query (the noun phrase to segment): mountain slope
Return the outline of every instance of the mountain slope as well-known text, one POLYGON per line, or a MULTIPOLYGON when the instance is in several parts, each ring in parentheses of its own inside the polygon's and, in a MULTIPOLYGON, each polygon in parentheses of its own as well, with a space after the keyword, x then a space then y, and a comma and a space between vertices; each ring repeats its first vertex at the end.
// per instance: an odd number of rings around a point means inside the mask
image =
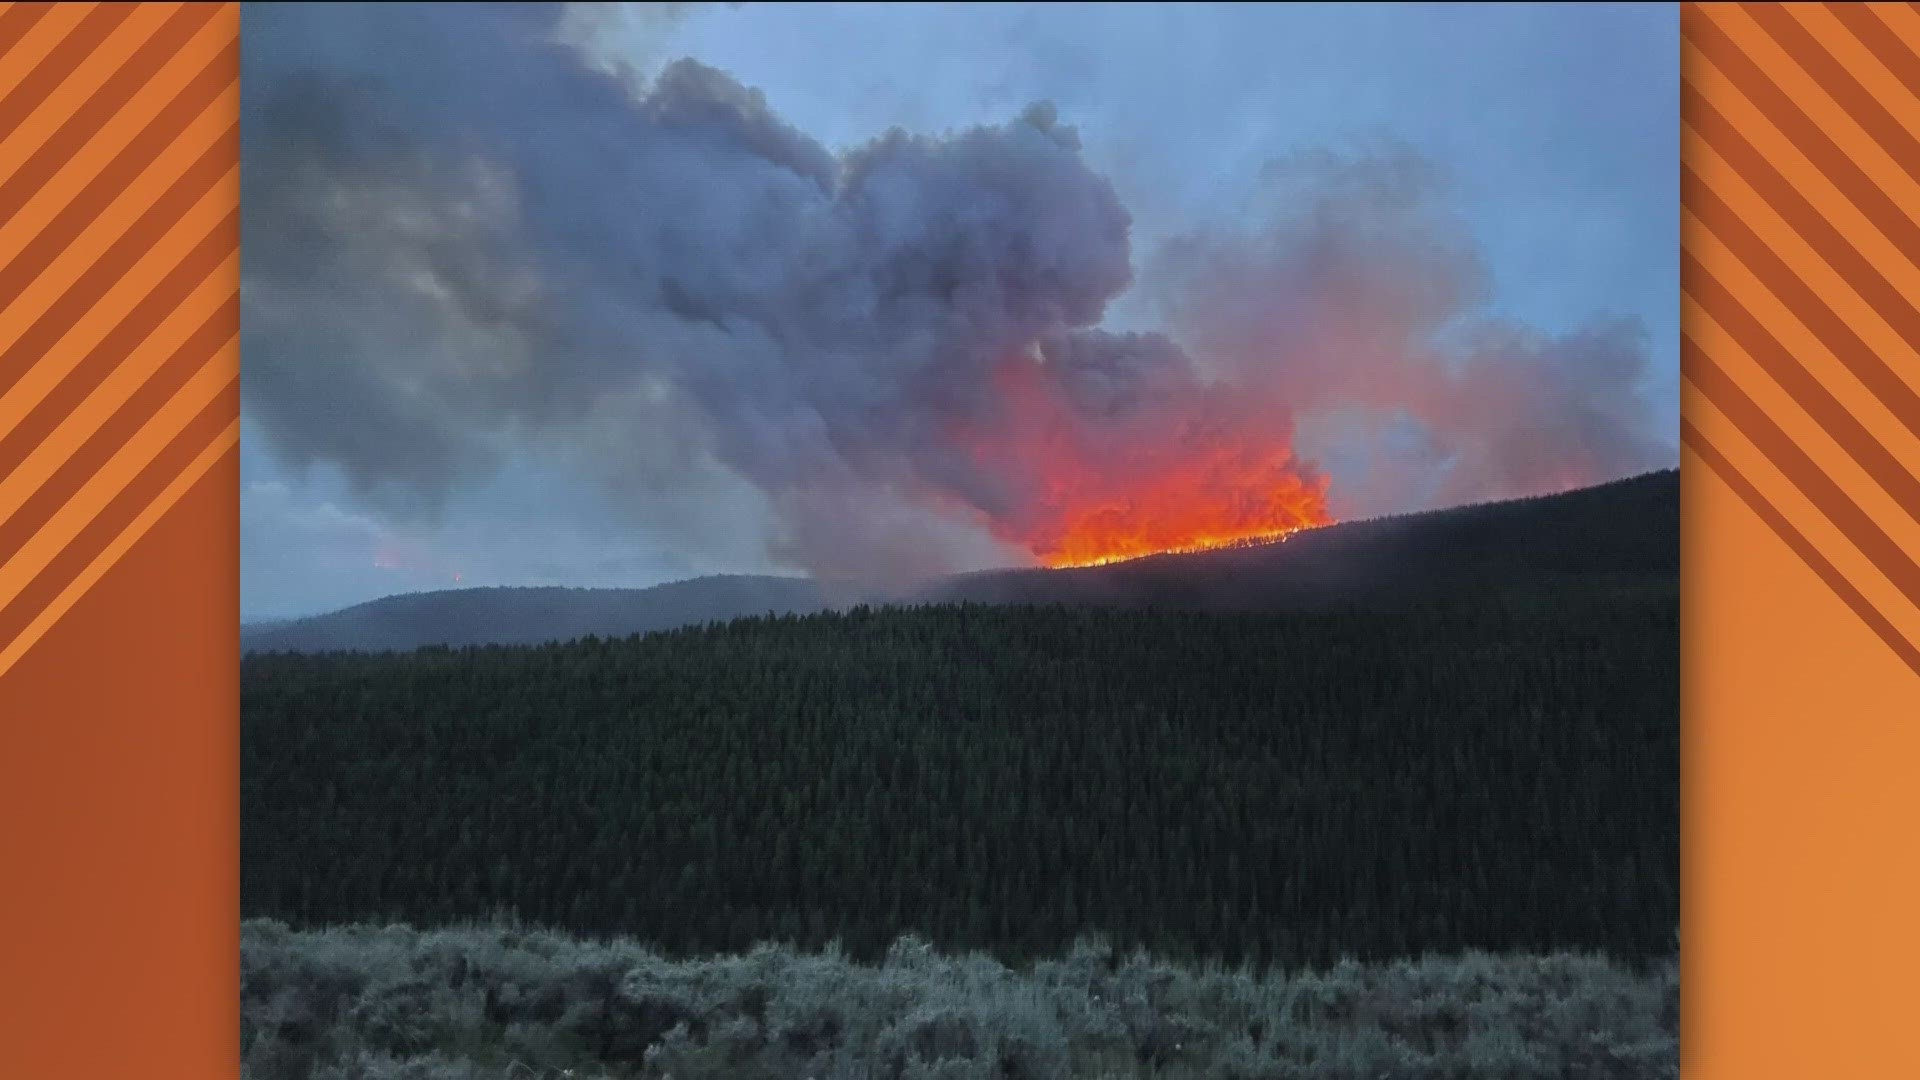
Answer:
POLYGON ((1285 542, 1217 551, 1149 557, 1105 566, 1062 570, 1012 570, 963 575, 936 584, 920 597, 932 601, 1094 604, 1123 607, 1155 606, 1191 610, 1278 611, 1340 606, 1395 606, 1492 589, 1526 592, 1546 588, 1610 588, 1632 582, 1672 582, 1679 569, 1679 476, 1674 469, 1560 494, 1341 524, 1295 534, 1285 542))
MULTIPOLYGON (((1555 495, 1341 524, 1297 534, 1284 543, 1220 551, 1149 557, 1107 566, 1065 570, 1017 569, 958 575, 891 599, 903 602, 1054 603, 1215 611, 1281 611, 1400 606, 1495 591, 1512 596, 1642 587, 1676 589, 1679 560, 1679 476, 1670 470, 1555 495)), ((748 615, 814 612, 838 605, 805 578, 718 575, 637 590, 544 588, 467 589, 396 596, 289 623, 242 628, 247 651, 404 650, 432 644, 531 644, 586 636, 617 637, 748 615)))
POLYGON ((590 636, 615 637, 749 615, 807 613, 826 607, 818 586, 806 579, 763 576, 709 576, 642 589, 602 589, 543 587, 462 589, 391 596, 323 615, 281 623, 242 628, 242 646, 248 652, 360 650, 365 651, 407 650, 427 645, 532 644, 590 636))

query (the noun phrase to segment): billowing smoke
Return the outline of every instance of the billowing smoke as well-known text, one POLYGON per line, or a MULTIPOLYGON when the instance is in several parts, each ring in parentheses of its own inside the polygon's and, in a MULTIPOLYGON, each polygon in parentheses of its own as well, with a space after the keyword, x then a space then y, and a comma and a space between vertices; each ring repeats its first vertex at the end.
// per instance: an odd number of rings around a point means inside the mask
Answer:
POLYGON ((1082 160, 1078 135, 1043 102, 1005 123, 931 138, 895 131, 840 156, 773 116, 760 94, 701 64, 681 59, 648 80, 575 47, 592 25, 546 5, 268 5, 248 9, 243 57, 243 344, 246 408, 284 459, 334 464, 367 506, 393 516, 422 515, 517 453, 568 453, 638 519, 716 485, 748 486, 775 525, 766 542, 774 559, 825 576, 916 576, 980 557, 1075 562, 1262 535, 1327 520, 1327 476, 1294 449, 1315 422, 1369 439, 1352 410, 1419 429, 1424 501, 1512 494, 1632 471, 1656 451, 1623 420, 1646 349, 1630 323, 1605 323, 1560 340, 1509 327, 1460 328, 1484 294, 1470 244, 1450 231, 1415 163, 1401 156, 1318 162, 1275 177, 1277 218, 1261 232, 1185 238, 1151 264, 1172 337, 1099 330, 1108 303, 1133 284, 1128 214, 1109 183, 1082 160))
POLYGON ((1444 176, 1404 145, 1377 144, 1299 154, 1270 164, 1264 178, 1267 217, 1228 232, 1197 232, 1166 244, 1150 262, 1149 279, 1163 319, 1218 377, 1258 400, 1283 404, 1301 419, 1303 450, 1325 460, 1345 458, 1333 505, 1345 517, 1552 492, 1672 465, 1677 451, 1672 433, 1657 430, 1641 390, 1650 371, 1649 341, 1639 319, 1599 315, 1567 334, 1548 335, 1487 312, 1489 277, 1465 223, 1449 211, 1444 176))

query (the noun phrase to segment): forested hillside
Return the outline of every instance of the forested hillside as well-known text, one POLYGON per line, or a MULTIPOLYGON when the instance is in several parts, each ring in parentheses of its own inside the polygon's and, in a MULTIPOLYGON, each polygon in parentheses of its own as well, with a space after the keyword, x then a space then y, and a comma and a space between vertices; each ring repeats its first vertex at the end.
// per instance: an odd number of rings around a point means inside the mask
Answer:
POLYGON ((677 956, 740 949, 769 938, 815 947, 834 937, 869 958, 904 931, 924 932, 943 950, 985 948, 1009 958, 1056 953, 1085 929, 1167 954, 1307 962, 1467 950, 1597 950, 1630 960, 1670 954, 1678 921, 1677 582, 1658 574, 1607 578, 1580 590, 1497 589, 1383 609, 1257 615, 964 606, 750 619, 628 639, 386 655, 249 656, 242 673, 243 914, 305 924, 394 918, 429 925, 511 911, 535 923, 638 936, 677 956))

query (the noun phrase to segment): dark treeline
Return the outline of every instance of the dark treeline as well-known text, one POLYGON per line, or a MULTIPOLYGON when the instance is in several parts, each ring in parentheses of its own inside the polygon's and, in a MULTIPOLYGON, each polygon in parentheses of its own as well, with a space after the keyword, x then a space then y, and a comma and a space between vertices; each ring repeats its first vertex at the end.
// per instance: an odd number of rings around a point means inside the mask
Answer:
POLYGON ((1678 645, 1675 582, 1666 575, 1549 595, 1481 597, 1398 612, 1238 615, 951 606, 751 619, 629 639, 388 654, 252 655, 242 670, 242 913, 301 925, 382 919, 439 925, 511 911, 530 921, 593 933, 633 933, 675 956, 741 949, 766 939, 814 947, 838 937, 854 956, 877 956, 900 932, 920 931, 945 950, 987 949, 1010 959, 1057 953, 1082 930, 1165 953, 1295 963, 1469 950, 1594 950, 1634 960, 1671 954, 1678 920, 1678 645))

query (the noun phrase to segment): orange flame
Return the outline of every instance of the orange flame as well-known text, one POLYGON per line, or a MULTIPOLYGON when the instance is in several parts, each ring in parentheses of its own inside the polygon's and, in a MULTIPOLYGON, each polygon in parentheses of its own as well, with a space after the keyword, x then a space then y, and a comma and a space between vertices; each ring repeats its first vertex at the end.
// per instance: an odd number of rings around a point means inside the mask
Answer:
POLYGON ((1180 488, 1162 485, 1135 493, 1125 501, 1070 511, 1057 532, 1029 543, 1044 565, 1055 568, 1103 565, 1158 554, 1185 553, 1279 542, 1302 529, 1332 523, 1325 509, 1324 485, 1312 486, 1291 475, 1232 474, 1213 469, 1206 487, 1180 488))
POLYGON ((1093 424, 1083 421, 1033 357, 1015 357, 996 372, 999 414, 991 432, 962 432, 962 446, 994 475, 1018 478, 1022 496, 1008 501, 1012 509, 988 517, 994 535, 1028 549, 1045 566, 1060 568, 1106 564, 1151 555, 1276 542, 1301 529, 1329 524, 1326 477, 1293 455, 1291 424, 1222 389, 1184 380, 1157 387, 1124 417, 1093 424))
POLYGON ((1203 536, 1182 541, 1170 546, 1160 546, 1160 542, 1135 536, 1117 538, 1090 535, 1074 538, 1074 547, 1043 561, 1048 568, 1057 569, 1103 566, 1156 555, 1183 554, 1264 546, 1283 542, 1302 529, 1316 526, 1299 526, 1280 531, 1243 536, 1203 536))

